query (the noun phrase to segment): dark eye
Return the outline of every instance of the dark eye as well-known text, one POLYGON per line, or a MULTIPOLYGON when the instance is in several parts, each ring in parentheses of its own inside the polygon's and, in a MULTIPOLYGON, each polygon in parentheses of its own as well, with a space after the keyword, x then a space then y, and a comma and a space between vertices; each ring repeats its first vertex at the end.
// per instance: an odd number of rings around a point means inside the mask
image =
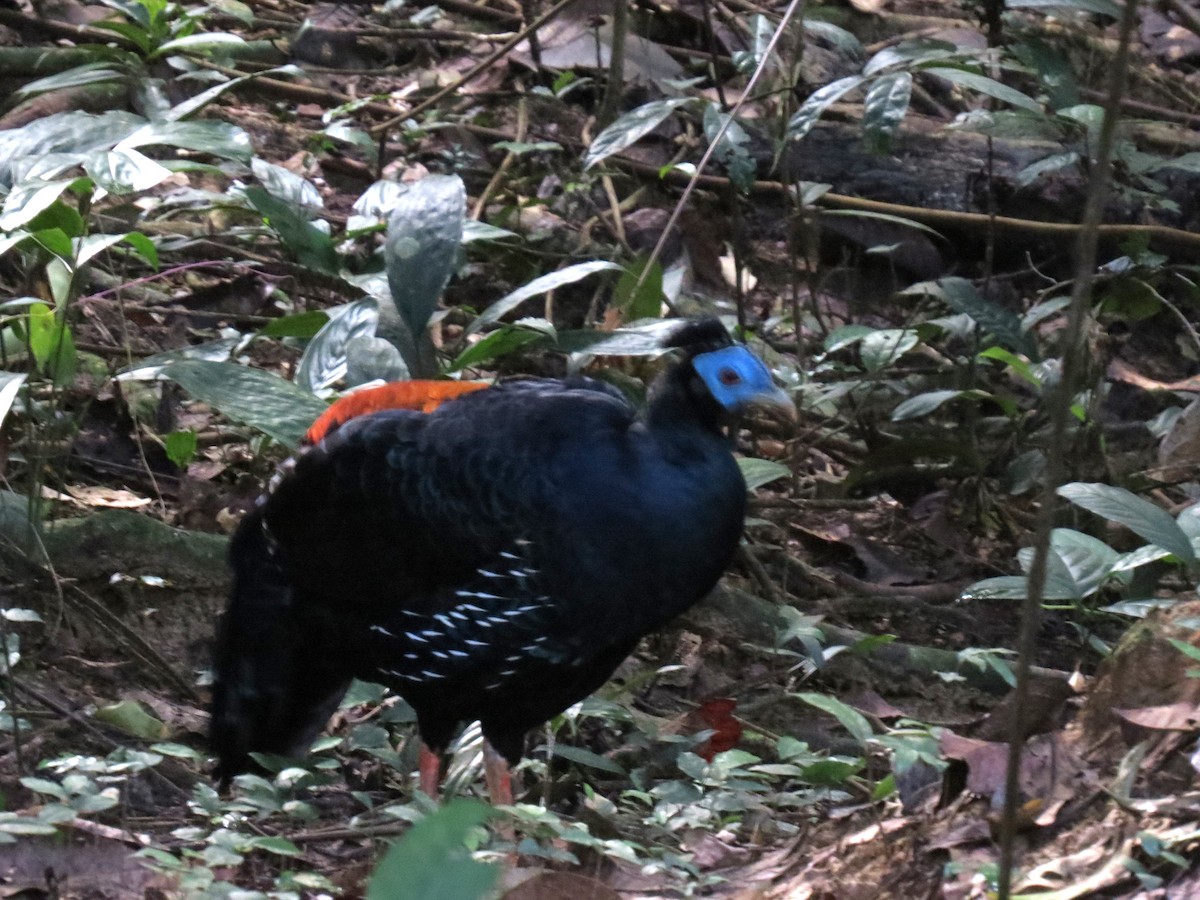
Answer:
POLYGON ((718 377, 722 385, 731 386, 741 383, 742 379, 740 375, 734 370, 726 367, 719 372, 718 377))

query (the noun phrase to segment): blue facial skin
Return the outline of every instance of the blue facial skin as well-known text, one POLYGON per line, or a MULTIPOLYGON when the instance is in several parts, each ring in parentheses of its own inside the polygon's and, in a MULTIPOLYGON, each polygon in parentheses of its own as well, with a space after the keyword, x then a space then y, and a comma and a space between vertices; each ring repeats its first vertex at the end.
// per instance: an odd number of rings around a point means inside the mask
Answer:
POLYGON ((778 406, 795 411, 791 399, 774 385, 770 372, 763 363, 744 346, 736 345, 697 355, 692 361, 693 368, 705 384, 714 399, 723 407, 731 412, 740 412, 750 405, 778 406))

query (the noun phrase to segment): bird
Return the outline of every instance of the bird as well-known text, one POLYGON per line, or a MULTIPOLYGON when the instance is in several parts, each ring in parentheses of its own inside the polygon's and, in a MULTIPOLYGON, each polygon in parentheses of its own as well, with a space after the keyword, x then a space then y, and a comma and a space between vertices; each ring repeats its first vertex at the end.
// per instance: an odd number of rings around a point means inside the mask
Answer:
POLYGON ((221 786, 252 766, 252 752, 301 757, 320 734, 354 678, 385 684, 413 707, 421 740, 419 787, 436 798, 446 751, 460 724, 479 721, 484 739, 485 777, 492 802, 512 804, 511 769, 524 755, 527 733, 603 686, 639 641, 697 603, 715 586, 736 551, 743 527, 747 489, 734 455, 732 424, 754 406, 795 415, 794 403, 773 381, 768 368, 714 317, 682 320, 661 343, 677 357, 652 384, 642 412, 615 386, 590 377, 520 379, 456 389, 443 387, 437 402, 421 403, 410 385, 391 385, 343 398, 310 428, 305 448, 282 466, 256 507, 244 517, 229 544, 233 585, 214 640, 210 742, 217 758, 214 774, 221 786))

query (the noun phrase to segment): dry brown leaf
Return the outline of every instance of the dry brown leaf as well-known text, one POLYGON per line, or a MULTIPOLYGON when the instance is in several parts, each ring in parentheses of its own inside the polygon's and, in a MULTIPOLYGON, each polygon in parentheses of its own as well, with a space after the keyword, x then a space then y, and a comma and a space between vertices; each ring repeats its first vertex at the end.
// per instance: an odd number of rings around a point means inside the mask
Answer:
POLYGON ((1130 709, 1113 709, 1114 714, 1130 723, 1154 730, 1179 731, 1192 731, 1200 727, 1200 706, 1190 702, 1183 701, 1174 704, 1130 709))

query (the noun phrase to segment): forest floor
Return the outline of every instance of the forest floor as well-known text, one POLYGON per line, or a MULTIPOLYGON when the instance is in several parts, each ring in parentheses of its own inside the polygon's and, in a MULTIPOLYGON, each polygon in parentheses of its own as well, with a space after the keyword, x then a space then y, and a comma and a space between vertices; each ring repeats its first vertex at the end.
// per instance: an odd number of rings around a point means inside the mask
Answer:
MULTIPOLYGON (((665 633, 648 638, 607 689, 533 740, 517 809, 483 846, 508 900, 705 896, 739 898, 994 897, 1008 749, 1016 718, 1010 680, 1020 629, 1020 600, 963 596, 973 582, 1018 571, 1017 552, 1032 543, 1040 497, 1008 462, 1043 438, 1046 421, 1027 387, 1011 389, 1021 413, 930 411, 910 432, 866 386, 884 386, 893 406, 907 385, 950 360, 924 331, 905 369, 834 364, 833 325, 916 330, 934 315, 898 290, 925 278, 980 275, 990 253, 996 295, 1016 308, 1070 269, 1065 234, 990 234, 969 182, 980 175, 980 139, 944 131, 962 96, 925 93, 884 157, 866 154, 852 103, 814 130, 808 158, 751 146, 762 184, 773 161, 918 218, 919 198, 956 196, 960 219, 926 222, 952 237, 930 240, 888 220, 836 220, 802 253, 786 191, 735 191, 724 175, 705 182, 678 226, 696 294, 738 296, 742 316, 772 323, 768 361, 805 384, 797 432, 746 428, 741 453, 787 466, 788 474, 755 490, 745 548, 717 593, 665 633)), ((415 742, 405 706, 366 687, 334 719, 308 770, 244 781, 223 799, 212 790, 204 741, 208 652, 228 586, 223 545, 286 452, 166 382, 108 381, 109 372, 178 347, 262 329, 284 313, 347 301, 276 245, 236 246, 220 210, 189 235, 194 260, 117 303, 93 284, 74 337, 96 363, 62 390, 72 429, 47 453, 45 562, 0 569, 4 607, 37 611, 40 623, 9 616, 8 738, 0 747, 0 852, 0 896, 110 899, 176 896, 321 896, 359 896, 387 844, 435 807, 414 794, 415 742), (195 450, 181 465, 164 448, 167 433, 195 433, 195 450)), ((1200 689, 1186 646, 1200 647, 1200 610, 1187 577, 1172 569, 1149 591, 1163 608, 1142 619, 1100 609, 1129 595, 1102 590, 1042 611, 1020 767, 1015 888, 1025 897, 1200 897, 1197 759, 1200 689)), ((473 255, 448 288, 434 338, 443 351, 462 339, 471 314, 560 261, 652 247, 685 179, 656 175, 703 148, 696 124, 666 120, 650 143, 624 148, 620 175, 585 174, 577 163, 600 99, 585 38, 607 4, 578 4, 540 34, 548 79, 532 74, 526 42, 443 100, 445 120, 412 127, 388 149, 390 176, 411 182, 432 171, 460 173, 478 217, 522 235, 522 247, 473 255), (569 69, 581 77, 571 104, 552 97, 569 69)), ((318 187, 325 218, 343 225, 376 173, 363 145, 334 145, 321 117, 342 102, 386 97, 405 104, 466 74, 497 41, 474 42, 469 30, 517 31, 518 3, 430 5, 425 38, 403 38, 346 7, 312 9, 282 0, 255 5, 264 55, 309 12, 317 25, 290 45, 305 79, 262 78, 208 110, 249 133, 257 156, 318 187)), ((1096 379, 1106 395, 1102 431, 1071 447, 1077 480, 1130 482, 1164 464, 1155 418, 1184 404, 1200 363, 1172 315, 1130 315, 1093 338, 1096 379)), ((839 21, 875 51, 912 36, 984 45, 970 15, 948 3, 855 4, 839 21)), ((1146 11, 1136 46, 1138 100, 1162 109, 1195 88, 1196 34, 1146 11)), ((1030 186, 1016 178, 1029 146, 996 140, 1003 215, 1076 222, 1088 179, 1066 169, 1030 186)), ((628 64, 681 79, 679 43, 703 43, 706 4, 664 3, 628 64)), ((544 317, 561 328, 620 322, 598 297, 573 286, 545 301, 544 317)), ((1074 22, 1080 85, 1102 82, 1116 26, 1074 22)), ((263 339, 242 351, 256 366, 290 376, 301 354, 296 342, 263 339)), ((447 791, 482 796, 477 736, 463 736, 447 791)), ((513 351, 480 367, 480 375, 561 372, 561 358, 513 351)), ((1195 228, 1194 198, 1160 220, 1168 256, 1195 228)), ((811 84, 841 76, 836 47, 807 44, 811 84)), ((734 2, 718 16, 717 44, 734 44, 754 5, 734 2)), ((1177 478, 1141 487, 1174 515, 1192 500, 1177 478)), ((1111 223, 1152 219, 1126 191, 1110 205, 1111 223)), ((224 173, 193 172, 175 187, 227 191, 224 173)), ((29 27, 0 33, 0 51, 56 34, 29 27)), ((1129 530, 1090 525, 1120 552, 1142 546, 1129 530)), ((625 111, 657 96, 632 75, 625 111)), ((59 112, 62 95, 47 95, 22 121, 59 112)), ((604 361, 632 381, 648 370, 637 360, 604 361)), ((1179 437, 1172 461, 1196 461, 1195 438, 1179 437)), ((68 21, 96 23, 97 6, 67 12, 68 21)), ((1191 190, 1164 178, 1163 199, 1191 190)), ((1184 321, 1200 320, 1193 286, 1184 321)), ((1058 325, 1037 335, 1052 347, 1058 325)))

